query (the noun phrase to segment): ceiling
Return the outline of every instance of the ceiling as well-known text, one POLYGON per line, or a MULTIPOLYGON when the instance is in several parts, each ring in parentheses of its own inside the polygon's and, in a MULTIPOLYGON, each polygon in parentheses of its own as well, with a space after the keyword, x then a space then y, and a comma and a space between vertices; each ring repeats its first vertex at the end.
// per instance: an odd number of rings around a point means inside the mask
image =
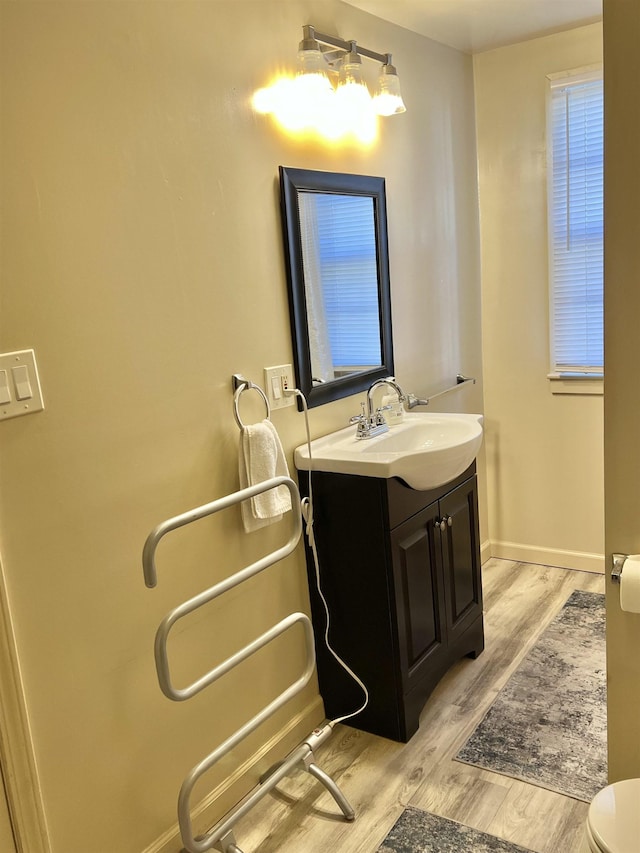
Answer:
POLYGON ((476 53, 602 20, 602 0, 345 0, 351 5, 418 33, 467 53, 476 53))

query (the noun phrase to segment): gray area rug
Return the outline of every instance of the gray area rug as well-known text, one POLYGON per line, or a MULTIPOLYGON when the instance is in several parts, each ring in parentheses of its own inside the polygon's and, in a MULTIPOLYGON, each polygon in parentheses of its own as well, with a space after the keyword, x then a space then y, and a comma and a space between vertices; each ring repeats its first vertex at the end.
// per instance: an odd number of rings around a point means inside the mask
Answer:
POLYGON ((607 784, 606 727, 605 624, 604 595, 575 590, 558 615, 542 635, 500 693, 484 719, 458 754, 456 760, 512 777, 588 802, 607 784))
POLYGON ((377 853, 472 853, 531 853, 524 848, 455 822, 414 808, 406 808, 379 848, 377 853))

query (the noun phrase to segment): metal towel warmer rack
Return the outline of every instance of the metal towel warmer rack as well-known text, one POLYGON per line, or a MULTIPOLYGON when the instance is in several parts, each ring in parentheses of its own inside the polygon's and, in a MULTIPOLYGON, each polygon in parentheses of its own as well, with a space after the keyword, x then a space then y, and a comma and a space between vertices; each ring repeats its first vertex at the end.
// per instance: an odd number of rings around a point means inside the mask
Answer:
MULTIPOLYGON (((331 723, 316 729, 281 762, 269 771, 259 784, 204 835, 195 837, 190 812, 190 797, 197 781, 242 740, 285 703, 303 689, 312 676, 315 664, 314 638, 312 625, 308 616, 299 612, 290 614, 260 636, 186 687, 174 687, 171 677, 167 649, 167 641, 170 630, 177 621, 289 555, 296 547, 301 535, 301 516, 294 510, 292 532, 286 544, 170 611, 161 622, 155 637, 155 660, 160 689, 172 701, 183 701, 191 698, 297 623, 301 624, 304 630, 306 649, 306 665, 300 677, 270 703, 201 761, 188 773, 181 787, 178 800, 178 818, 182 840, 189 853, 204 853, 215 848, 223 853, 242 853, 235 840, 232 829, 235 823, 294 769, 304 769, 324 785, 333 796, 347 820, 354 820, 354 811, 334 781, 316 765, 313 750, 328 739, 332 730, 331 723)), ((300 499, 296 484, 289 477, 279 476, 236 492, 167 520, 156 527, 147 538, 143 552, 143 566, 146 585, 151 588, 157 585, 155 553, 161 539, 170 532, 274 488, 285 486, 291 493, 292 506, 298 507, 300 499)))

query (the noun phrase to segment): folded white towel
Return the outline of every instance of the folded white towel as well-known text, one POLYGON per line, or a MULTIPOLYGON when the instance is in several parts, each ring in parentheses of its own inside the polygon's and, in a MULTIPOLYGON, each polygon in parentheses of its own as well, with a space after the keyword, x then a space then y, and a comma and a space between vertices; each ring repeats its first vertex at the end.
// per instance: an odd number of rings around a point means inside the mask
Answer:
MULTIPOLYGON (((239 465, 240 487, 244 488, 255 485, 277 476, 289 476, 289 471, 279 436, 271 421, 266 419, 260 423, 241 428, 239 452, 239 465)), ((249 532, 280 520, 283 513, 291 510, 291 499, 289 491, 285 486, 278 486, 241 503, 242 518, 245 530, 249 532)))

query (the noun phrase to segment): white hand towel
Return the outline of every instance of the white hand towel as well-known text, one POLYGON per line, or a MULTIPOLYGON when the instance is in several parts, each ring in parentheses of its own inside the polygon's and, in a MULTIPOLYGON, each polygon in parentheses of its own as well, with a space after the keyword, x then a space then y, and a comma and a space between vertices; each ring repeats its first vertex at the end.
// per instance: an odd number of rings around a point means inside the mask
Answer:
MULTIPOLYGON (((270 420, 266 419, 260 423, 242 427, 239 450, 239 472, 241 489, 252 486, 277 476, 290 476, 280 439, 276 430, 270 420)), ((278 486, 241 503, 241 509, 244 528, 248 532, 258 529, 281 519, 283 513, 291 510, 291 499, 289 491, 285 486, 278 486)))

